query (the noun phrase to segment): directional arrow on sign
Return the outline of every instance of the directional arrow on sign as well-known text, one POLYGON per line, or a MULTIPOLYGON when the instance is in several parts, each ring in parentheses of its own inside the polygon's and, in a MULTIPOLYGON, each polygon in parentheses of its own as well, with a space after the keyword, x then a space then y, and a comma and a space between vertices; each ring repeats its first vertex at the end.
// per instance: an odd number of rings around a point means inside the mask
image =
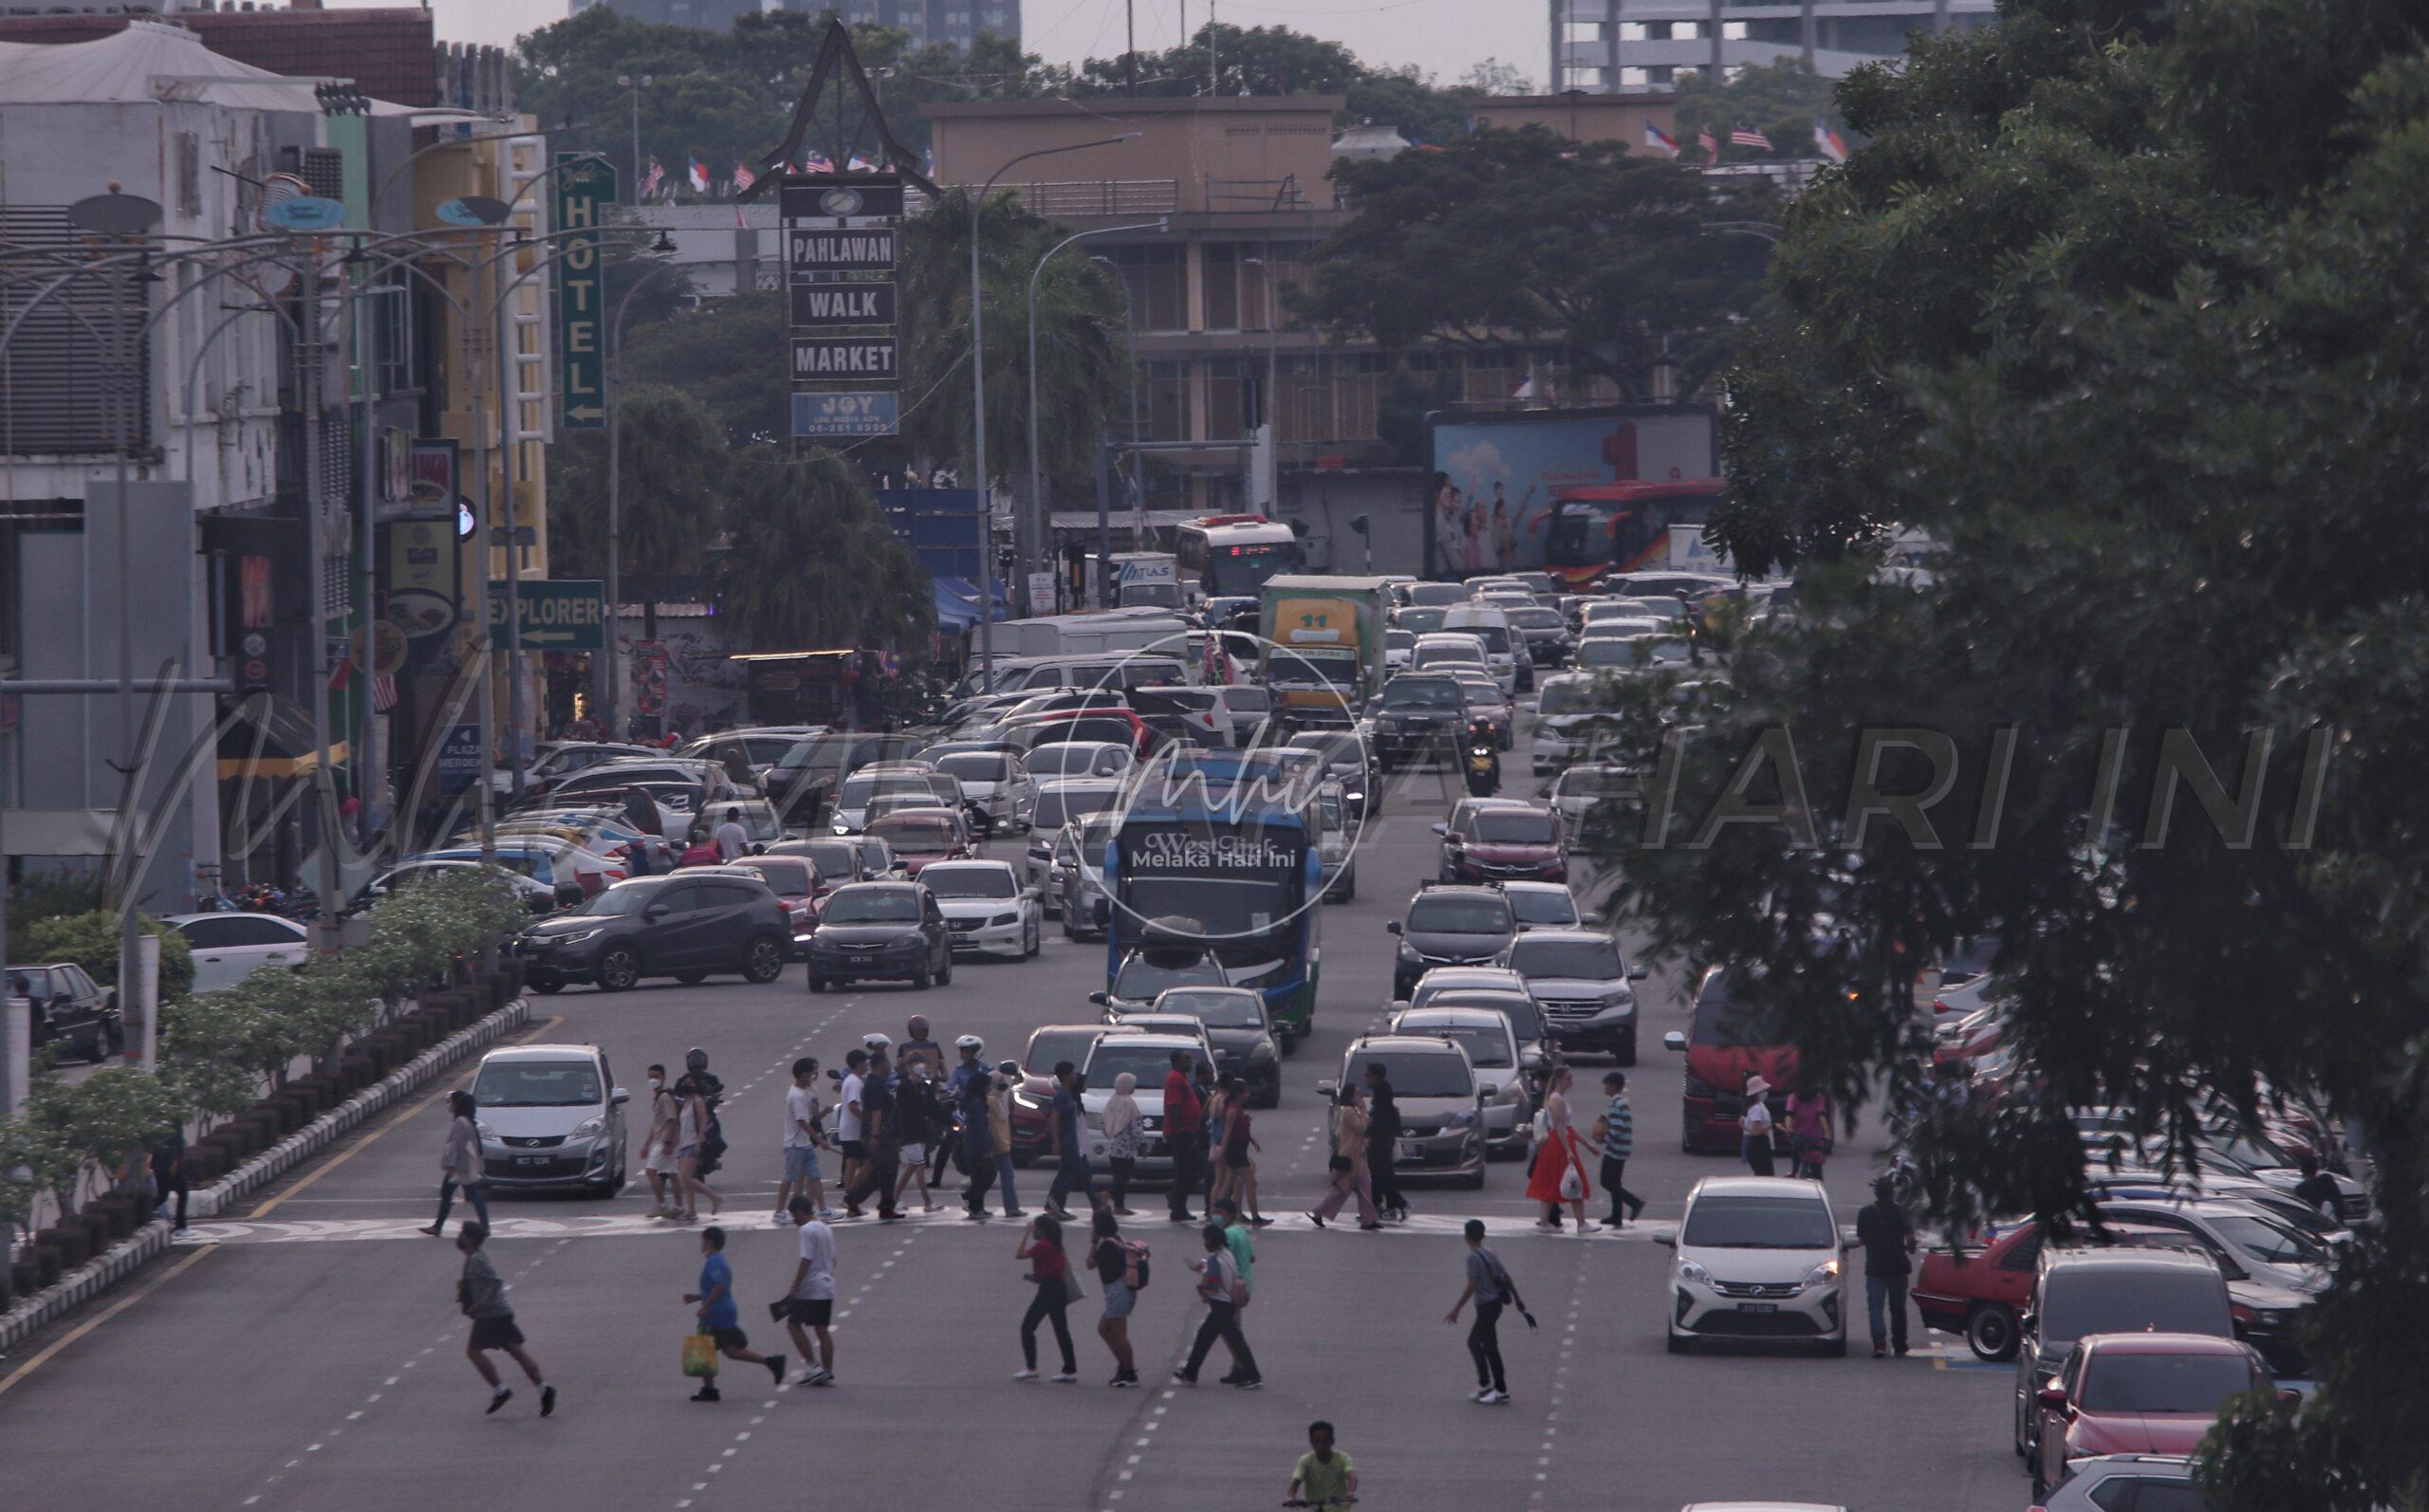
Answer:
POLYGON ((595 403, 576 406, 568 406, 564 413, 569 420, 587 422, 603 422, 605 411, 595 403))

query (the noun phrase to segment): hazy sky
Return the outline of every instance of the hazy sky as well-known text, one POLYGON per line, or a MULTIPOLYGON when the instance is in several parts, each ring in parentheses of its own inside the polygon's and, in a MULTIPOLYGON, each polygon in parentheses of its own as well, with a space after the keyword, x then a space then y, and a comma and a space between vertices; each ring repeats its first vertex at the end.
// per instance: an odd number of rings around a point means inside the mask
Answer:
MULTIPOLYGON (((1489 54, 1520 66, 1541 86, 1548 46, 1543 0, 1311 0, 1295 6, 1285 0, 1211 0, 1217 20, 1243 27, 1281 25, 1345 44, 1364 62, 1394 65, 1413 64, 1450 82, 1489 54)), ((1030 49, 1058 64, 1120 53, 1122 46, 1125 0, 1024 0, 1024 39, 1030 49)), ((441 40, 500 44, 567 15, 566 0, 433 0, 441 40)), ((1192 28, 1204 24, 1208 0, 1135 0, 1140 49, 1170 47, 1180 37, 1183 9, 1192 28)), ((394 4, 397 0, 326 0, 330 5, 394 4)))

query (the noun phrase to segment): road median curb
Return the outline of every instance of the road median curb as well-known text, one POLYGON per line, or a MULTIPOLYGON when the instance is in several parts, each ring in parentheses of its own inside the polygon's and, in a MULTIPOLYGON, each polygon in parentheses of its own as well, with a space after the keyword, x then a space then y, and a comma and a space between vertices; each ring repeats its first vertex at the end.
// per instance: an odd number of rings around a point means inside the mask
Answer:
MULTIPOLYGON (((379 1115, 413 1096, 467 1059, 529 1021, 529 997, 521 995, 503 1007, 452 1036, 211 1185, 190 1194, 189 1219, 219 1217, 231 1205, 289 1171, 379 1115)), ((171 1247, 171 1224, 156 1219, 126 1239, 0 1316, 0 1353, 11 1350, 32 1335, 117 1286, 171 1247)))

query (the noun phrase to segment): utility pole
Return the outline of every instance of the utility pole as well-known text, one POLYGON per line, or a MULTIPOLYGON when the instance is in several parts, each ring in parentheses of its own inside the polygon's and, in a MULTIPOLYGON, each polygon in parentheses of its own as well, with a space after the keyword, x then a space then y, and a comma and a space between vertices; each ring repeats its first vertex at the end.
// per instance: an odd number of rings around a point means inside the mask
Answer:
POLYGON ((314 927, 322 949, 333 950, 338 945, 339 887, 335 836, 336 804, 331 762, 329 690, 327 553, 324 469, 326 442, 321 406, 321 271, 318 249, 306 246, 301 274, 299 390, 306 442, 306 496, 311 607, 309 615, 312 715, 315 750, 314 791, 318 800, 319 861, 316 870, 321 911, 314 927))
POLYGON ((1126 40, 1124 60, 1127 93, 1135 99, 1137 93, 1137 48, 1135 9, 1136 0, 1125 0, 1125 36, 1126 40))

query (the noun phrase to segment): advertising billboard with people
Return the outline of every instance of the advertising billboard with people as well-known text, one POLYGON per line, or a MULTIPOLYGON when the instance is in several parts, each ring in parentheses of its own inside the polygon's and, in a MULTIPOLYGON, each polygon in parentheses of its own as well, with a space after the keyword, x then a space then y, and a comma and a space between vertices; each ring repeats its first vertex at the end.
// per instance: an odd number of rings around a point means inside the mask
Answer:
POLYGON ((1430 461, 1424 526, 1427 575, 1447 581, 1479 574, 1544 568, 1554 498, 1562 490, 1623 483, 1715 477, 1718 464, 1713 411, 1701 405, 1646 405, 1494 413, 1448 410, 1429 415, 1430 461))

